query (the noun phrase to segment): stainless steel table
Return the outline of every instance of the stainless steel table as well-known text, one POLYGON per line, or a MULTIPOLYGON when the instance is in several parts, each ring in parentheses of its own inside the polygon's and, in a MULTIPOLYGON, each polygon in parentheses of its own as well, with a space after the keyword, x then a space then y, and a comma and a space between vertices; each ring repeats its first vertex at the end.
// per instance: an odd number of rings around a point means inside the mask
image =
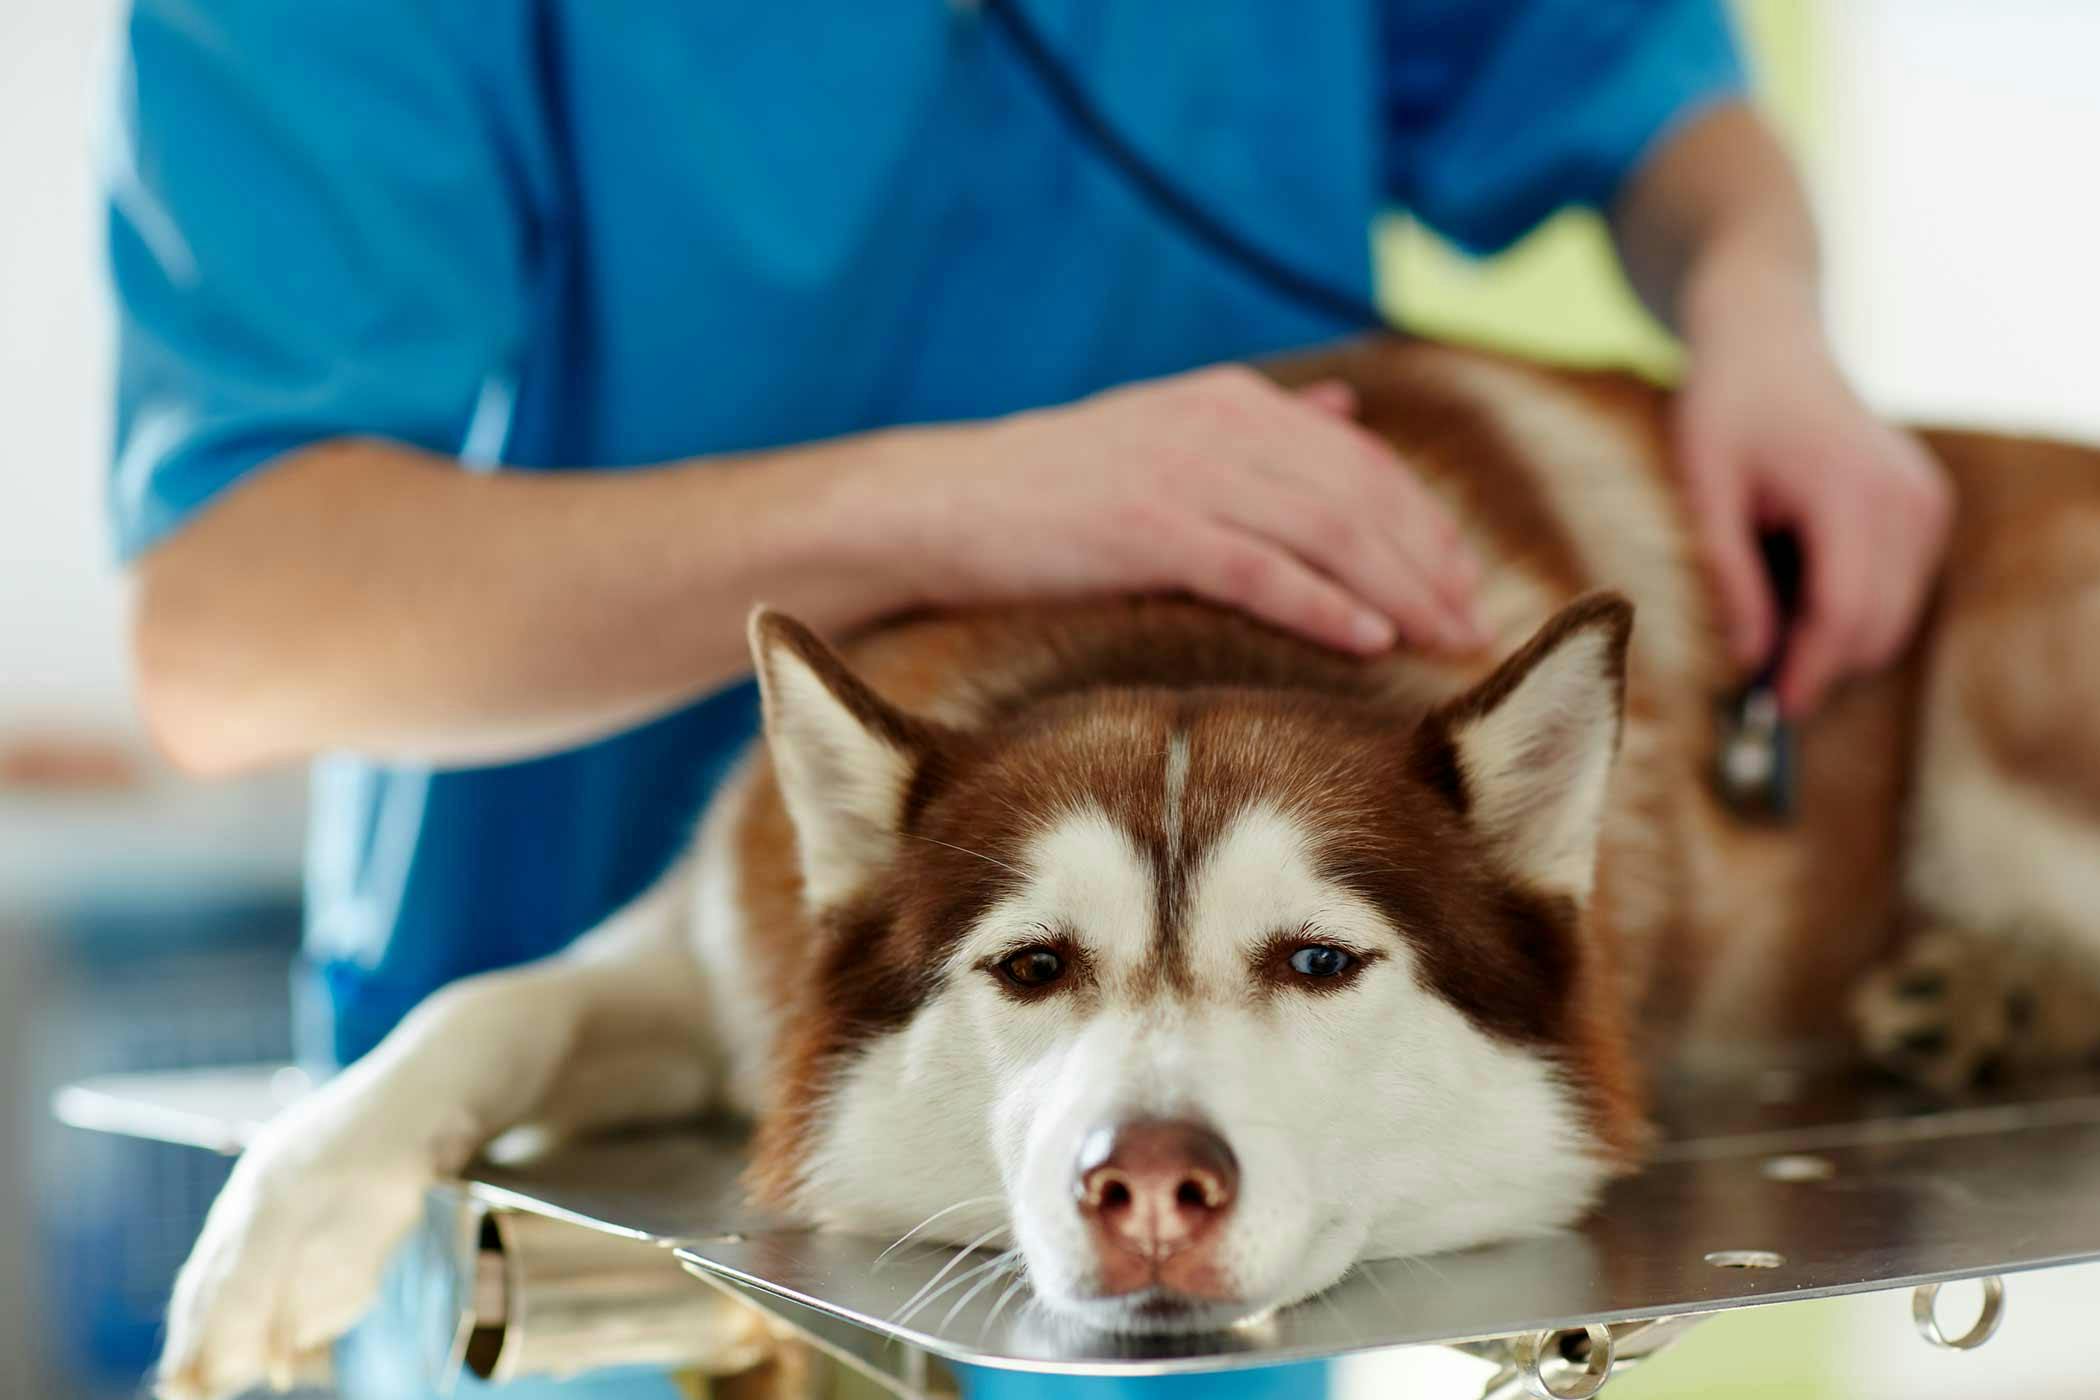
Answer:
MULTIPOLYGON (((1023 1286, 950 1248, 908 1246, 884 1256, 886 1241, 803 1231, 748 1209, 737 1186, 742 1146, 734 1128, 719 1126, 574 1143, 513 1164, 478 1164, 465 1187, 476 1208, 556 1220, 669 1251, 688 1271, 750 1298, 838 1359, 904 1393, 939 1388, 937 1362, 1084 1374, 1219 1370, 1420 1344, 1466 1348, 1499 1364, 1487 1392, 1582 1395, 1609 1371, 1653 1352, 1699 1316, 1730 1308, 1989 1277, 2100 1258, 2100 1078, 2079 1077, 1954 1105, 1936 1105, 1895 1088, 1771 1075, 1670 1085, 1664 1096, 1665 1139, 1648 1171, 1615 1186, 1587 1224, 1563 1234, 1426 1260, 1370 1262, 1324 1296, 1211 1337, 1135 1340, 1078 1332, 1030 1305, 1023 1286)), ((58 1112, 73 1124, 232 1150, 298 1086, 279 1068, 113 1079, 75 1085, 59 1097, 58 1112)), ((1931 1331, 1927 1294, 1920 1329, 1931 1331)))

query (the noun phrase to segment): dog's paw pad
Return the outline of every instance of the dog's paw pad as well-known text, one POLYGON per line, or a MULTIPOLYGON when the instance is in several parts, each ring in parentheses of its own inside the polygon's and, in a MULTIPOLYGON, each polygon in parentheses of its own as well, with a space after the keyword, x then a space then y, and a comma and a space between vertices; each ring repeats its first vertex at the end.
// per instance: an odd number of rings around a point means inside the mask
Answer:
POLYGON ((1898 958, 1872 971, 1856 991, 1852 1015, 1861 1047, 1870 1062, 1903 1079, 1946 1094, 1968 1089, 2002 1068, 2015 1030, 2009 1008, 2024 986, 2004 986, 2004 962, 1985 956, 1985 941, 1955 930, 1935 929, 1918 936, 1898 958))
POLYGON ((1894 996, 1906 1002, 1935 1002, 1944 998, 1949 986, 1947 974, 1944 970, 1935 967, 1905 970, 1894 982, 1892 989, 1894 996))
POLYGON ((1998 936, 1942 927, 1921 932, 1897 957, 1872 971, 1856 990, 1852 1004, 1853 1025, 1867 1061, 1905 1081, 1951 1095, 2014 1074, 2070 1062, 2093 1050, 2093 1029, 2100 1016, 2100 983, 2056 941, 2026 936, 1998 936))

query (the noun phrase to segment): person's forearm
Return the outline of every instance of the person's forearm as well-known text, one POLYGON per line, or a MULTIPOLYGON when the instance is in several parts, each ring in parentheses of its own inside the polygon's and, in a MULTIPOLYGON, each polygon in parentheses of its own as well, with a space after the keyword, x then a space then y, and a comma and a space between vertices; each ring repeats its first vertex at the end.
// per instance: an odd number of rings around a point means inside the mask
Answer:
POLYGON ((1671 409, 1672 454, 1712 587, 1716 621, 1744 673, 1778 660, 1777 700, 1790 717, 1812 712, 1836 680, 1887 666, 1909 639, 1925 604, 1952 521, 1953 497, 1942 471, 1918 443, 1876 419, 1841 373, 1822 322, 1816 237, 1803 188, 1778 141, 1751 110, 1737 102, 1713 108, 1664 139, 1613 209, 1614 231, 1623 261, 1644 299, 1686 341, 1686 369, 1671 409), (1757 543, 1769 530, 1792 534, 1804 555, 1799 596, 1784 616, 1757 543))
POLYGON ((193 771, 228 772, 338 749, 447 766, 518 759, 588 741, 671 709, 745 670, 744 616, 756 600, 778 605, 822 628, 848 627, 914 601, 883 548, 864 537, 868 505, 852 498, 858 483, 910 448, 911 433, 900 431, 720 461, 620 472, 470 473, 449 460, 383 441, 341 440, 311 447, 246 481, 139 562, 134 651, 147 720, 165 751, 193 771))
POLYGON ((1629 182, 1610 214, 1615 241, 1632 285, 1654 315, 1693 342, 1713 322, 1733 320, 1733 305, 1754 301, 1767 313, 1814 323, 1819 316, 1820 266, 1816 231, 1807 198, 1791 161, 1763 120, 1746 104, 1729 101, 1699 114, 1669 136, 1629 182))
POLYGON ((471 474, 452 461, 377 441, 337 441, 306 450, 239 485, 140 561, 135 643, 140 694, 160 745, 184 767, 218 773, 340 749, 444 766, 522 758, 589 741, 668 710, 745 671, 744 617, 761 600, 831 633, 910 610, 1135 593, 1186 591, 1344 651, 1377 652, 1396 642, 1460 652, 1482 644, 1470 601, 1478 567, 1450 515, 1385 442, 1352 422, 1354 395, 1332 380, 1287 390, 1243 366, 1220 366, 1111 390, 1066 405, 977 422, 892 429, 822 444, 638 471, 471 474))

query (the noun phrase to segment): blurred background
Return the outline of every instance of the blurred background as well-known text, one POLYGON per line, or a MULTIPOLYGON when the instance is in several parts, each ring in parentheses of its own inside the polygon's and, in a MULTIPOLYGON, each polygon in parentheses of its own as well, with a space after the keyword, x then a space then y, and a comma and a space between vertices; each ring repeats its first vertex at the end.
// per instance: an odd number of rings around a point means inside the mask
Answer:
MULTIPOLYGON (((0 463, 0 1062, 0 1394, 29 1397, 129 1396, 154 1348, 164 1291, 225 1166, 199 1152, 94 1137, 53 1126, 46 1106, 53 1085, 87 1073, 280 1058, 287 1053, 286 972, 296 936, 302 793, 297 775, 208 787, 181 782, 156 763, 127 698, 123 584, 109 564, 102 517, 111 332, 102 294, 92 135, 115 0, 6 0, 0 7, 0 419, 12 445, 0 463)), ((1737 9, 1765 98, 1805 161, 1827 231, 1832 324, 1842 357, 1875 403, 1905 417, 2043 429, 2100 440, 2091 305, 2063 295, 2063 268, 2092 269, 2100 209, 2092 152, 2100 148, 2100 6, 2085 0, 1746 0, 1737 9)), ((1930 1353, 1910 1331, 1905 1296, 1765 1309, 1715 1320, 1651 1368, 1612 1385, 1613 1396, 2091 1396, 2090 1348, 2081 1325, 2100 1289, 2100 1273, 2072 1270, 2016 1279, 2001 1339, 1976 1357, 1930 1353)), ((1620 361, 1667 374, 1674 352, 1620 284, 1595 217, 1568 213, 1496 261, 1469 263, 1402 218, 1379 231, 1390 301, 1419 328, 1579 361, 1620 361)), ((1422 1374, 1390 1360, 1346 1368, 1349 1394, 1384 1395, 1422 1374)))

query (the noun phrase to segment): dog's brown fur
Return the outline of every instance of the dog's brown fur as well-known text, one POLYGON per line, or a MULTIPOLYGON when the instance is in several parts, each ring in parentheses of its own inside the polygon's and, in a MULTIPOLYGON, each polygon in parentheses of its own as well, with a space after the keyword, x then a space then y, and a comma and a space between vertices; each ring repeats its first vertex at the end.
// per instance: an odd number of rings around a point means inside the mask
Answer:
MULTIPOLYGON (((1143 796, 1168 732, 1209 727, 1190 793, 1266 792, 1370 850, 1449 850, 1466 812, 1463 784, 1438 736, 1472 704, 1489 665, 1580 594, 1605 587, 1633 599, 1641 620, 1623 651, 1626 722, 1588 917, 1556 899, 1443 862, 1432 880, 1404 876, 1406 858, 1350 864, 1341 841, 1329 866, 1382 906, 1437 909, 1445 935, 1416 950, 1439 991, 1488 1032, 1549 1047, 1582 1088, 1599 1139, 1625 1157, 1641 1143, 1642 1065, 1670 1055, 1730 1056, 1848 1040, 1848 1003, 1910 922, 1964 917, 1905 897, 1962 875, 1919 876, 1919 863, 1949 859, 1905 838, 1942 797, 1943 747, 1971 753, 1959 781, 2000 785, 2072 833, 2100 833, 2100 715, 2083 698, 2100 685, 2100 452, 1977 434, 1928 433, 1962 502, 1946 583, 1918 643, 1888 672, 1845 687, 1801 734, 1799 821, 1786 827, 1744 825, 1709 793, 1715 706, 1732 683, 1667 452, 1668 393, 1623 375, 1554 371, 1450 347, 1369 342, 1275 367, 1285 383, 1345 379, 1360 395, 1363 416, 1452 506, 1488 567, 1483 603, 1498 644, 1482 661, 1456 662, 1405 652, 1359 664, 1206 607, 1169 601, 1012 609, 893 625, 851 647, 852 678, 817 640, 795 630, 775 636, 844 691, 860 719, 914 757, 904 819, 910 852, 820 935, 802 901, 791 826, 762 757, 735 796, 740 899, 787 1035, 777 1099, 763 1119, 754 1182, 764 1197, 786 1199, 831 1068, 855 1045, 909 1016, 941 947, 1004 887, 1003 865, 1024 834, 1002 793, 1143 796)), ((1193 814, 1179 840, 1200 851, 1223 807, 1193 814)), ((1149 798, 1123 815, 1155 847, 1164 842, 1149 798)), ((1172 909, 1161 909, 1163 985, 1172 986, 1172 909)), ((2100 925, 2058 932, 2100 948, 2100 925)))

